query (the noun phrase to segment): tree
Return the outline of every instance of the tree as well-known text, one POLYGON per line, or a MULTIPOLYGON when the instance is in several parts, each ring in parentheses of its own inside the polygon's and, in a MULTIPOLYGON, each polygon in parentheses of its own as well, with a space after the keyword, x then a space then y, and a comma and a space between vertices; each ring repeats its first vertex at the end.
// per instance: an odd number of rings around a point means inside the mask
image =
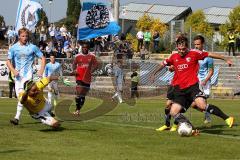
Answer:
POLYGON ((136 29, 139 30, 143 30, 150 29, 154 20, 154 19, 147 14, 145 14, 141 17, 140 17, 136 24, 136 29))
POLYGON ((211 38, 213 35, 213 29, 210 24, 206 21, 206 18, 203 11, 201 10, 197 10, 188 17, 185 23, 185 28, 187 33, 190 29, 191 27, 192 32, 202 34, 206 36, 207 37, 211 38))
POLYGON ((160 32, 159 33, 162 37, 166 32, 168 30, 168 26, 161 22, 160 19, 153 19, 151 29, 152 34, 154 31, 160 32))
POLYGON ((38 27, 41 23, 41 21, 44 21, 44 24, 47 25, 48 25, 48 17, 46 15, 45 11, 42 9, 38 11, 39 20, 37 24, 38 27))
POLYGON ((2 24, 2 21, 5 25, 4 17, 0 15, 0 24, 2 24))
POLYGON ((240 6, 238 6, 234 8, 230 13, 228 17, 229 19, 229 21, 224 24, 220 26, 220 33, 223 37, 223 41, 221 43, 222 46, 226 46, 228 43, 228 34, 229 30, 233 30, 237 33, 239 33, 240 31, 240 6))
POLYGON ((240 32, 240 6, 235 7, 230 13, 229 16, 230 24, 231 28, 235 30, 236 32, 240 32))
POLYGON ((141 17, 140 17, 136 24, 136 28, 137 30, 141 30, 143 31, 147 29, 148 29, 153 33, 155 31, 159 32, 160 34, 160 35, 164 36, 163 35, 167 30, 168 26, 163 23, 162 23, 160 19, 154 19, 154 18, 149 16, 148 14, 145 14, 141 17))
POLYGON ((68 26, 68 29, 72 34, 76 28, 75 27, 75 26, 78 22, 79 17, 81 8, 80 0, 68 0, 67 15, 67 17, 61 21, 68 26))

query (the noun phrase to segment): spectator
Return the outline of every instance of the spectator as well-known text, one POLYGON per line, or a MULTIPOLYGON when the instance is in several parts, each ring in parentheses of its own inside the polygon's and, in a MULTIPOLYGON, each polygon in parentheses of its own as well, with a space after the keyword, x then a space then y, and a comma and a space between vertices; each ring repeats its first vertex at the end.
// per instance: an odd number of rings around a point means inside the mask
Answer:
POLYGON ((230 55, 231 49, 234 57, 235 55, 235 40, 236 38, 234 33, 233 30, 231 30, 228 35, 228 39, 229 39, 228 43, 228 47, 229 57, 230 55))
POLYGON ((100 56, 101 49, 102 37, 98 37, 94 39, 96 40, 93 42, 95 42, 94 46, 94 50, 95 54, 97 57, 100 56))
POLYGON ((240 51, 240 32, 238 32, 236 36, 236 49, 239 53, 240 51))
POLYGON ((147 55, 148 53, 148 52, 144 46, 143 45, 140 51, 140 56, 141 60, 145 60, 146 53, 147 55))
POLYGON ((61 41, 57 41, 56 48, 55 46, 56 51, 55 49, 56 53, 56 58, 60 58, 64 57, 63 54, 63 47, 61 41))
POLYGON ((148 28, 144 34, 144 44, 145 48, 149 51, 150 47, 149 49, 150 46, 150 43, 152 36, 149 30, 148 28))
POLYGON ((12 26, 10 26, 6 34, 7 34, 8 40, 8 45, 12 45, 14 43, 15 39, 15 31, 14 31, 12 26))
POLYGON ((6 27, 4 22, 1 23, 0 32, 0 40, 4 40, 6 38, 4 36, 6 31, 6 27))
POLYGON ((63 39, 61 35, 61 32, 59 27, 57 27, 55 31, 55 36, 56 40, 62 40, 63 39))
POLYGON ((55 38, 56 29, 54 24, 52 22, 49 28, 48 29, 49 35, 53 41, 55 38))
POLYGON ((41 23, 39 27, 38 26, 38 31, 40 35, 40 38, 39 38, 41 42, 42 38, 44 42, 45 41, 47 40, 47 34, 46 36, 47 32, 47 27, 45 26, 44 21, 41 21, 41 23))
POLYGON ((158 32, 156 31, 155 30, 153 36, 153 40, 154 48, 153 46, 154 52, 158 52, 158 48, 160 39, 160 36, 158 32))
POLYGON ((47 42, 46 50, 45 48, 46 53, 46 57, 49 58, 50 56, 50 52, 51 54, 54 50, 53 42, 50 40, 47 42))
MULTIPOLYGON (((12 98, 13 90, 15 90, 14 87, 15 89, 15 85, 14 74, 10 71, 8 75, 9 89, 9 98, 12 98)), ((17 98, 16 93, 15 91, 14 93, 14 97, 17 98)))
POLYGON ((68 32, 66 26, 65 27, 64 23, 60 29, 60 32, 62 37, 66 37, 68 32))
POLYGON ((138 31, 138 33, 136 35, 138 41, 137 48, 137 52, 139 52, 143 45, 144 33, 143 34, 142 30, 138 31))
POLYGON ((132 59, 133 57, 133 53, 132 44, 130 43, 126 43, 126 48, 127 52, 126 50, 127 54, 126 52, 127 59, 132 59))
POLYGON ((72 51, 70 43, 68 37, 66 37, 66 40, 64 42, 63 48, 65 55, 66 53, 66 58, 71 58, 72 57, 71 53, 72 51))
POLYGON ((47 44, 42 36, 41 38, 38 45, 39 49, 43 52, 45 51, 47 44))

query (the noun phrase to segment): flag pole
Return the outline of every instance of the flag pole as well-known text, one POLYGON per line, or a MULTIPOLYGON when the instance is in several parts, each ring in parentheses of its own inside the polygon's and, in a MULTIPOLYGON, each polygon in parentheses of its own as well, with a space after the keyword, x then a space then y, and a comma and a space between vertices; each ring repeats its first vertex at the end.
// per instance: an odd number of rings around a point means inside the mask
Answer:
POLYGON ((117 24, 119 24, 119 0, 113 0, 114 6, 114 18, 117 24))

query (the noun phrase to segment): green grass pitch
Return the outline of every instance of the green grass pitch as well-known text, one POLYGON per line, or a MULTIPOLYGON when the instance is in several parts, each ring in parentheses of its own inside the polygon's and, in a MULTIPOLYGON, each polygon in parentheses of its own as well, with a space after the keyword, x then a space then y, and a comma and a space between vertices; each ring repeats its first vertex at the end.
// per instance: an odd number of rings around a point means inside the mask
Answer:
MULTIPOLYGON (((167 160, 171 159, 184 160, 219 160, 230 159, 235 160, 240 158, 240 100, 209 100, 209 102, 218 106, 228 114, 235 117, 235 124, 233 128, 228 128, 223 120, 216 117, 212 116, 212 125, 210 128, 203 125, 203 113, 191 109, 185 114, 191 121, 201 132, 199 136, 195 137, 180 137, 176 132, 172 133, 168 131, 160 132, 154 131, 164 123, 163 118, 165 99, 139 99, 135 106, 130 106, 126 103, 120 104, 113 110, 106 114, 87 121, 63 121, 61 130, 55 131, 31 118, 25 108, 19 126, 14 126, 9 123, 9 119, 14 116, 16 109, 16 99, 8 99, 2 98, 0 102, 0 160, 94 160, 167 160)), ((96 107, 100 100, 87 97, 83 112, 86 112, 96 107)), ((74 103, 70 109, 74 111, 74 103)))

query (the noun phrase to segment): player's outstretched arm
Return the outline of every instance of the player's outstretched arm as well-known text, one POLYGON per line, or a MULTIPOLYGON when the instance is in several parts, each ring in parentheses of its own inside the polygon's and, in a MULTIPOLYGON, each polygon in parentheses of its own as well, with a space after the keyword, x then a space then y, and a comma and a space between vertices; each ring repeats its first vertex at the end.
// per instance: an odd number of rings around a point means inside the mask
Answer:
POLYGON ((159 64, 159 66, 151 73, 150 78, 151 83, 153 83, 155 79, 155 75, 162 70, 165 66, 163 64, 159 64))
POLYGON ((228 57, 226 57, 222 55, 214 53, 209 52, 208 57, 210 57, 216 59, 221 59, 225 61, 229 66, 233 65, 233 64, 232 60, 228 57))
POLYGON ((46 60, 45 56, 42 56, 41 61, 41 67, 38 73, 39 76, 42 76, 45 69, 46 61, 46 60))
POLYGON ((20 103, 22 104, 26 101, 28 97, 28 92, 30 91, 25 91, 22 95, 22 97, 20 99, 20 103))

